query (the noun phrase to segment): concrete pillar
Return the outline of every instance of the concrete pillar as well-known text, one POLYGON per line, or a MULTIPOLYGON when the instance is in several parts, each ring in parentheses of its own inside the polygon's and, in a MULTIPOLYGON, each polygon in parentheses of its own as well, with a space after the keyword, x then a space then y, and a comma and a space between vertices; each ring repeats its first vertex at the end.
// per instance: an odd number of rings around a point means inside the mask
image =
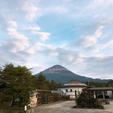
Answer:
POLYGON ((96 98, 96 94, 94 90, 94 98, 96 98))
POLYGON ((105 99, 105 92, 103 90, 102 94, 103 92, 103 99, 105 99))
POLYGON ((113 90, 112 92, 112 100, 113 98, 113 90))
POLYGON ((75 98, 77 98, 77 91, 75 89, 75 98))

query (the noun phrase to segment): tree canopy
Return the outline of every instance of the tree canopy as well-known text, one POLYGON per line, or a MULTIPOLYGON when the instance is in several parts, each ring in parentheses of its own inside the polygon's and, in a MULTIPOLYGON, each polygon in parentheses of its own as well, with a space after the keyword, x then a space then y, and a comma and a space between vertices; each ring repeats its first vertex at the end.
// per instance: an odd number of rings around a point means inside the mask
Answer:
POLYGON ((26 67, 24 66, 15 66, 12 64, 8 64, 0 68, 0 103, 8 102, 10 105, 11 106, 17 105, 18 106, 23 106, 28 104, 29 103, 29 99, 30 95, 35 89, 48 90, 53 90, 57 87, 61 85, 60 84, 55 82, 54 80, 50 81, 46 80, 45 76, 41 73, 38 75, 38 77, 32 75, 31 71, 26 67))
POLYGON ((107 86, 112 87, 113 87, 113 80, 110 80, 107 84, 107 86))
POLYGON ((0 89, 1 102, 8 101, 6 102, 10 102, 11 107, 12 106, 16 103, 18 103, 19 106, 23 106, 29 103, 29 98, 30 94, 34 88, 33 86, 33 82, 32 75, 29 69, 28 69, 24 66, 16 66, 16 67, 12 64, 9 64, 5 65, 5 66, 1 68, 0 75, 0 89))
POLYGON ((60 83, 56 83, 53 79, 52 81, 47 80, 43 74, 44 73, 40 73, 36 79, 36 87, 37 89, 48 90, 54 90, 58 87, 62 85, 60 83))

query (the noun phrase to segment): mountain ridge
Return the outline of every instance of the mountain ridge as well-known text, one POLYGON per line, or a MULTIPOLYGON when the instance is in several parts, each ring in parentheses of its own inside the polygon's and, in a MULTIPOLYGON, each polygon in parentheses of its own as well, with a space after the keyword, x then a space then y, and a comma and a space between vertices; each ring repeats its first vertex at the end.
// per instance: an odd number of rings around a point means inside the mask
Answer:
MULTIPOLYGON (((46 79, 51 81, 52 80, 53 80, 60 83, 65 83, 73 79, 80 80, 78 81, 85 82, 87 81, 92 82, 106 82, 110 80, 108 79, 104 79, 96 78, 96 79, 88 77, 82 76, 73 72, 62 66, 57 64, 58 65, 55 65, 41 72, 46 78, 46 79)), ((40 75, 38 74, 40 73, 36 74, 36 76, 40 75)))

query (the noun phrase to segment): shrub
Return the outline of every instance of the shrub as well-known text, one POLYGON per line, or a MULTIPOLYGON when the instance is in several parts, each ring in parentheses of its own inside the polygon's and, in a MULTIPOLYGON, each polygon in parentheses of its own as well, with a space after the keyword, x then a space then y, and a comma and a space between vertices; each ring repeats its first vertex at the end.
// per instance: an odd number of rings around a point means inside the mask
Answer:
POLYGON ((99 103, 104 104, 110 104, 109 100, 105 99, 98 99, 99 103))
POLYGON ((66 95, 68 96, 65 95, 62 95, 61 98, 61 100, 65 101, 70 100, 70 96, 66 95))
POLYGON ((98 108, 102 109, 103 107, 99 102, 98 100, 94 98, 93 94, 88 93, 87 91, 83 91, 80 95, 76 100, 77 107, 82 108, 98 108))

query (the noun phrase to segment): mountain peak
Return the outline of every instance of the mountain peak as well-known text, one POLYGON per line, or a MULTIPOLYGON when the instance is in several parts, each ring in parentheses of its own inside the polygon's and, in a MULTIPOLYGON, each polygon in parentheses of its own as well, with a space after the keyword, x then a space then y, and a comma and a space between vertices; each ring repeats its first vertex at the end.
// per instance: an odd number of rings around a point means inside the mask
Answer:
POLYGON ((52 68, 66 68, 60 65, 57 64, 51 67, 52 68))
POLYGON ((42 72, 45 73, 58 73, 62 71, 66 71, 68 70, 64 67, 60 65, 55 65, 49 68, 42 72))

